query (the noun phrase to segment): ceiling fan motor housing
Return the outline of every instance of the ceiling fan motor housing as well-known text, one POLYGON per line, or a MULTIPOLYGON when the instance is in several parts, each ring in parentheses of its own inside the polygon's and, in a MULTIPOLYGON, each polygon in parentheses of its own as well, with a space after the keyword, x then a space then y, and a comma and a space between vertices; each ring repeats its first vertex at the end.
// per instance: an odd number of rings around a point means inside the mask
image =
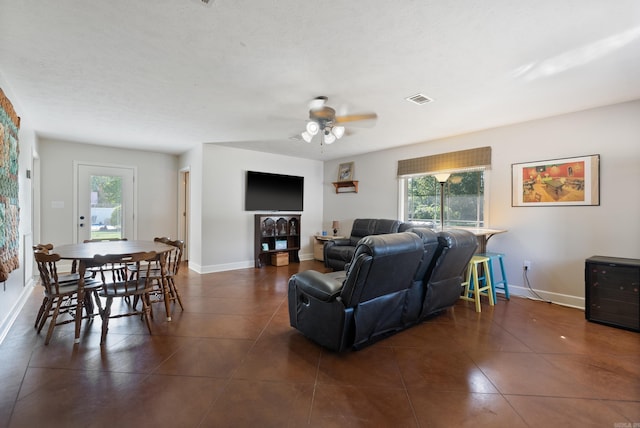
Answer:
POLYGON ((335 111, 332 107, 325 106, 321 109, 317 110, 311 110, 309 114, 310 119, 317 122, 320 126, 321 129, 324 129, 327 125, 331 125, 335 119, 335 111))

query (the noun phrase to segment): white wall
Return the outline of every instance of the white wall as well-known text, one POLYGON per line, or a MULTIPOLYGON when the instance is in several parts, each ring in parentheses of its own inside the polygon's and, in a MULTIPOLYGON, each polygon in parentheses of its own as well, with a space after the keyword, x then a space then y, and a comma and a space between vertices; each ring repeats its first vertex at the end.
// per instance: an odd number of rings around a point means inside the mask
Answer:
POLYGON ((178 157, 171 155, 142 151, 121 149, 42 138, 39 142, 39 150, 41 170, 41 238, 41 242, 50 242, 56 245, 73 243, 73 233, 76 222, 73 216, 74 197, 73 192, 73 161, 100 162, 102 163, 137 167, 136 183, 138 199, 137 204, 137 235, 129 238, 134 239, 152 240, 155 236, 165 236, 176 237, 177 230, 178 157), (52 208, 53 201, 62 202, 63 208, 52 208))
POLYGON ((325 224, 333 219, 341 221, 343 234, 349 234, 352 220, 360 217, 383 218, 397 218, 398 202, 397 160, 485 146, 492 146, 492 168, 488 174, 487 187, 489 205, 488 226, 508 229, 508 233, 497 235, 490 239, 487 249, 507 253, 507 277, 515 292, 528 294, 522 272, 522 264, 524 259, 532 261, 529 277, 532 288, 537 289, 545 299, 584 308, 584 260, 593 254, 640 259, 640 101, 620 104, 442 139, 325 163, 324 172, 328 182, 336 180, 339 163, 355 161, 355 180, 361 181, 359 194, 336 194, 330 183, 324 185, 324 214, 325 224), (511 164, 593 154, 601 154, 601 206, 565 207, 511 207, 511 164))
POLYGON ((26 170, 33 171, 33 154, 36 144, 35 133, 27 115, 21 107, 18 99, 0 74, 0 87, 11 102, 17 114, 21 119, 19 134, 19 175, 18 179, 19 191, 19 205, 20 209, 19 230, 20 245, 19 254, 19 268, 11 272, 6 282, 0 284, 0 342, 15 317, 18 313, 32 289, 33 281, 33 257, 31 248, 33 235, 32 220, 32 180, 26 177, 26 170))
MULTIPOLYGON (((244 211, 244 193, 246 178, 246 171, 250 170, 305 177, 304 194, 304 208, 301 219, 301 233, 308 238, 303 240, 299 254, 301 259, 309 259, 313 258, 312 235, 322 229, 323 206, 322 195, 323 167, 321 161, 310 160, 207 144, 203 146, 202 161, 201 222, 202 244, 200 265, 190 263, 190 268, 202 273, 250 267, 254 266, 254 212, 244 211)), ((188 161, 183 157, 181 167, 185 167, 188 161)), ((192 181, 196 182, 196 177, 192 176, 192 181)), ((193 194, 192 201, 198 197, 193 194)), ((196 158, 191 156, 191 163, 196 158)))

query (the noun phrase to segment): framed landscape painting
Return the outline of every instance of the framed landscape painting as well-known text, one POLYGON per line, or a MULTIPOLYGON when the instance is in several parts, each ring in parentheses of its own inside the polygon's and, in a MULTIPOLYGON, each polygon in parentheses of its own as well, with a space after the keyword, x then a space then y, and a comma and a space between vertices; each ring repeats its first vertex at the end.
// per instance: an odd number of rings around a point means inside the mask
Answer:
POLYGON ((339 165, 338 176, 338 181, 340 182, 345 181, 349 181, 353 180, 354 166, 354 162, 349 162, 347 163, 343 163, 339 165))
POLYGON ((534 206, 571 206, 600 205, 599 190, 599 173, 600 155, 589 155, 579 157, 558 159, 512 164, 512 206, 517 207, 534 206))

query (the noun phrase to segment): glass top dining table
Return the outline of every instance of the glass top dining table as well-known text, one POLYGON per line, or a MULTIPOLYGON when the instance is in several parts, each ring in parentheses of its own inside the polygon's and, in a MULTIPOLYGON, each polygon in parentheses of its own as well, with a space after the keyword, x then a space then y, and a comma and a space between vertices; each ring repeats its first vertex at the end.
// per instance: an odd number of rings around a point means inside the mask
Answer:
MULTIPOLYGON (((76 260, 80 263, 78 267, 79 279, 78 308, 76 313, 81 310, 80 303, 84 297, 84 276, 86 268, 86 263, 92 260, 97 255, 105 255, 107 254, 124 256, 140 252, 156 252, 159 256, 159 261, 163 278, 162 283, 167 321, 171 321, 171 317, 169 289, 166 279, 164 277, 166 273, 166 261, 165 254, 175 248, 160 242, 137 240, 123 240, 121 241, 103 241, 72 244, 57 246, 53 248, 52 252, 60 255, 61 259, 70 260, 76 260)), ((74 343, 79 343, 81 323, 83 317, 77 316, 75 327, 75 338, 74 343)))

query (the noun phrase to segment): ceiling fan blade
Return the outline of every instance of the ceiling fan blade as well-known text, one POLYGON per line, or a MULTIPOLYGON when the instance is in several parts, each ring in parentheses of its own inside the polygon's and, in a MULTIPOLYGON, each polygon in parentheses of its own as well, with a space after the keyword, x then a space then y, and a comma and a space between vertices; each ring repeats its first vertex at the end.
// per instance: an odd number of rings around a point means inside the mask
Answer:
POLYGON ((377 119, 377 113, 365 113, 363 114, 354 114, 350 115, 336 116, 335 122, 339 124, 358 121, 373 120, 377 119))

